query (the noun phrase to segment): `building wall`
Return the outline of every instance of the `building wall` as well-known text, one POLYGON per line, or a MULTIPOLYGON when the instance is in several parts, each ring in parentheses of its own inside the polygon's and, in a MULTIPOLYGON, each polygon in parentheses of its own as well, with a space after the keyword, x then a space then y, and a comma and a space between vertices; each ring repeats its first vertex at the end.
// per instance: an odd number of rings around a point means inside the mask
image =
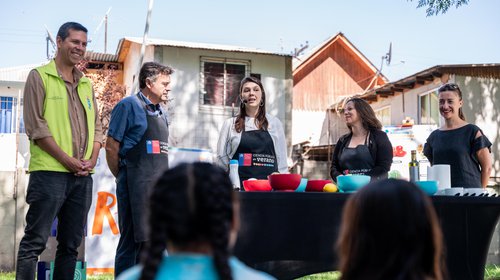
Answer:
MULTIPOLYGON (((500 79, 481 78, 451 75, 449 81, 457 83, 462 90, 464 103, 463 107, 463 111, 467 121, 480 127, 488 138, 492 143, 491 152, 493 160, 493 166, 492 177, 500 177, 500 129, 499 125, 500 121, 500 79)), ((408 91, 402 94, 387 98, 382 98, 377 102, 370 104, 375 110, 387 106, 391 106, 391 116, 392 124, 400 124, 405 117, 410 117, 414 119, 416 124, 418 121, 418 112, 419 108, 418 95, 432 91, 437 90, 441 84, 441 80, 437 78, 434 82, 408 91)))
POLYGON ((28 177, 23 169, 18 169, 16 174, 16 171, 0 171, 0 240, 3 240, 0 243, 0 271, 13 271, 19 242, 24 234, 25 220, 25 216, 27 209, 27 205, 25 202, 25 194, 28 177))
MULTIPOLYGON (((134 94, 137 92, 132 92, 134 88, 134 83, 136 83, 136 91, 140 90, 139 89, 138 82, 140 66, 139 67, 141 45, 136 43, 131 43, 130 48, 128 54, 123 63, 123 83, 126 89, 126 95, 134 94)), ((154 57, 154 46, 147 46, 144 53, 143 62, 153 61, 154 57)))
POLYGON ((401 124, 403 120, 407 117, 409 117, 415 120, 416 125, 418 121, 418 116, 419 104, 418 99, 419 95, 435 90, 441 85, 440 79, 436 79, 433 83, 421 86, 417 88, 413 89, 407 91, 402 94, 400 93, 394 96, 386 98, 379 98, 379 101, 371 103, 372 109, 377 110, 383 108, 390 105, 391 111, 391 124, 396 125, 401 124))
MULTIPOLYGON (((14 133, 0 133, 0 155, 2 155, 2 160, 0 160, 0 171, 16 171, 16 153, 17 155, 17 166, 23 168, 27 168, 29 160, 29 143, 26 134, 22 133, 18 135, 19 139, 17 140, 15 130, 14 133)), ((17 106, 13 106, 13 108, 16 112, 16 118, 22 116, 23 110, 23 106, 20 105, 23 97, 24 86, 25 82, 5 82, 0 83, 0 96, 5 97, 13 97, 17 99, 17 106)), ((18 122, 14 119, 14 123, 18 122)))
POLYGON ((493 161, 493 169, 492 176, 500 177, 500 129, 499 125, 500 121, 500 79, 477 78, 460 76, 455 76, 454 79, 461 89, 463 94, 464 104, 462 108, 467 121, 480 127, 484 133, 492 143, 491 149, 493 161))
POLYGON ((310 141, 312 145, 319 145, 323 124, 326 117, 326 111, 315 111, 297 110, 293 110, 292 117, 293 121, 292 126, 292 144, 297 144, 306 141, 310 141))
POLYGON ((251 72, 260 74, 266 93, 266 112, 279 118, 283 124, 288 142, 291 142, 291 121, 292 117, 291 110, 292 82, 290 57, 236 52, 226 52, 211 50, 204 50, 163 46, 156 49, 154 53, 155 61, 159 61, 174 68, 175 72, 172 78, 172 90, 170 95, 172 99, 169 104, 171 146, 190 148, 198 148, 209 149, 215 152, 220 129, 224 120, 237 113, 238 108, 230 108, 222 109, 219 107, 200 105, 200 57, 210 57, 251 60, 251 72))
POLYGON ((344 45, 337 41, 318 54, 309 62, 294 72, 294 109, 299 110, 304 110, 325 111, 329 105, 338 102, 340 98, 363 92, 369 84, 374 75, 373 71, 368 67, 344 45))

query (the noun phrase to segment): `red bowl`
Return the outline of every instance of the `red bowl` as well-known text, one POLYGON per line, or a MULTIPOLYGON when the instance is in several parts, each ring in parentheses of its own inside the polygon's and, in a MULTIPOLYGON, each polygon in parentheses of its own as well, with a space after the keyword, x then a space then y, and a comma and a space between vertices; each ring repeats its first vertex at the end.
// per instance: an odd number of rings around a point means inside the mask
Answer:
POLYGON ((295 191, 299 185, 301 181, 301 175, 299 174, 272 174, 268 176, 269 183, 273 189, 273 190, 280 191, 295 191))
POLYGON ((273 189, 272 188, 268 180, 246 180, 244 181, 243 182, 243 186, 246 192, 247 191, 270 191, 273 189))
POLYGON ((323 192, 323 189, 325 185, 333 182, 330 180, 308 180, 305 191, 310 192, 323 192))

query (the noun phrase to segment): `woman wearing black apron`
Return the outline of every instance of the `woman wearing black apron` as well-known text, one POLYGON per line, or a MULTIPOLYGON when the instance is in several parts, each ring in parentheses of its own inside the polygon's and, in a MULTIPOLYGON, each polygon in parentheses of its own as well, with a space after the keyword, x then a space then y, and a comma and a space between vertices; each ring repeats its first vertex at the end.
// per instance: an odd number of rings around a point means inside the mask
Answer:
POLYGON ((285 135, 281 122, 275 117, 266 114, 266 107, 265 103, 266 97, 264 89, 259 79, 252 77, 245 77, 240 84, 240 111, 237 116, 226 120, 222 128, 217 147, 217 163, 226 170, 228 169, 229 160, 233 159, 238 160, 239 165, 238 167, 240 182, 251 178, 264 179, 273 172, 288 173, 285 135))
POLYGON ((331 177, 335 182, 338 175, 353 174, 369 175, 374 179, 386 178, 392 163, 392 146, 385 132, 381 131, 382 126, 380 122, 376 117, 374 112, 370 105, 362 99, 358 98, 351 98, 345 105, 343 111, 346 124, 351 132, 340 137, 335 147, 331 167, 331 177))

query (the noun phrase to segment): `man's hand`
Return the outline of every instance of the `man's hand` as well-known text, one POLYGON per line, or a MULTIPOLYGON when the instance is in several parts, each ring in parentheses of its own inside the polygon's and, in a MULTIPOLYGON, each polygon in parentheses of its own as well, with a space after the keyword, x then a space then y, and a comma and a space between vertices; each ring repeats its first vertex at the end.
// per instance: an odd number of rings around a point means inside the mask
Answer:
POLYGON ((84 165, 81 161, 77 159, 72 157, 66 156, 62 161, 61 163, 70 171, 73 173, 77 173, 83 171, 84 171, 84 165))
POLYGON ((116 140, 109 136, 108 135, 106 142, 106 147, 105 145, 106 153, 106 157, 109 169, 116 178, 118 176, 119 168, 119 154, 120 142, 116 141, 116 140))
POLYGON ((67 169, 71 172, 76 174, 81 171, 84 171, 84 167, 81 161, 66 154, 56 143, 53 137, 44 137, 46 138, 36 139, 35 142, 41 148, 48 153, 63 165, 67 169))
POLYGON ((94 142, 91 158, 88 160, 82 159, 81 162, 83 167, 81 171, 80 171, 74 174, 77 176, 88 176, 92 170, 93 170, 96 165, 99 153, 99 151, 101 147, 101 143, 97 142, 94 142))
POLYGON ((83 170, 88 171, 90 172, 95 166, 97 161, 92 159, 88 160, 81 160, 81 161, 83 165, 83 170))
POLYGON ((82 163, 82 170, 79 171, 74 174, 77 176, 88 176, 92 170, 95 166, 96 165, 96 161, 91 159, 89 160, 83 160, 79 161, 82 163))

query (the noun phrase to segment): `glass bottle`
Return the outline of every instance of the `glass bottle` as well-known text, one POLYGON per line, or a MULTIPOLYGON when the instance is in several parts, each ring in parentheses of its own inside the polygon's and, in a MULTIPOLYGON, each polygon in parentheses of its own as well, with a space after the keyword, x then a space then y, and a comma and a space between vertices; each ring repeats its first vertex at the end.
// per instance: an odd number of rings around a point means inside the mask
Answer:
POLYGON ((409 172, 410 182, 415 182, 420 180, 419 165, 419 163, 417 159, 417 154, 416 156, 417 151, 416 150, 412 150, 411 153, 411 160, 409 163, 409 172))

